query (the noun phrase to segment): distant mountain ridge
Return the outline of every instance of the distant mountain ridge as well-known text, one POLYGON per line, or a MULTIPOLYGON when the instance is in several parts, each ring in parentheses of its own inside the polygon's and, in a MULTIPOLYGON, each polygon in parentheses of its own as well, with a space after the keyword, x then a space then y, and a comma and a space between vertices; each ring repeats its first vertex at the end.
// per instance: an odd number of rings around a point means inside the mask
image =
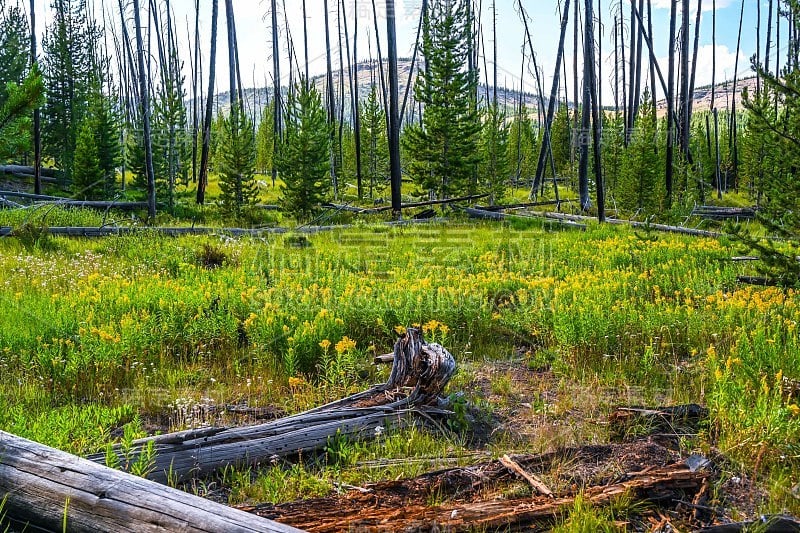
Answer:
MULTIPOLYGON (((510 111, 517 108, 520 101, 531 111, 532 118, 536 121, 539 107, 538 97, 534 93, 528 92, 520 94, 519 90, 498 86, 498 104, 510 111)), ((716 83, 715 102, 717 108, 724 108, 730 105, 731 100, 735 98, 738 107, 742 101, 741 92, 746 86, 752 94, 755 88, 756 77, 749 77, 737 81, 735 95, 733 89, 733 80, 716 83)), ((257 124, 262 117, 265 109, 273 95, 273 87, 243 88, 246 111, 257 124)), ((358 95, 361 102, 368 97, 372 84, 376 84, 380 93, 380 70, 377 60, 360 62, 356 68, 358 83, 358 95)), ((337 108, 337 113, 349 122, 351 118, 351 94, 346 66, 341 78, 339 69, 333 72, 334 91, 337 100, 341 100, 340 93, 344 90, 344 109, 337 108)), ((405 97, 412 63, 410 58, 403 58, 398 61, 399 92, 401 105, 405 97)), ((693 95, 695 112, 710 109, 711 85, 696 88, 693 95)), ((227 111, 230 106, 230 92, 226 91, 216 94, 214 114, 227 111)), ((414 97, 413 84, 416 78, 415 72, 406 106, 406 119, 412 119, 417 113, 417 103, 414 97)), ((322 74, 312 77, 312 81, 325 99, 327 75, 322 74)), ((480 84, 479 95, 483 100, 492 99, 493 87, 480 84)), ((661 94, 656 106, 662 110, 666 108, 666 101, 661 94)), ((186 101, 187 108, 191 114, 192 99, 186 101)), ((282 91, 282 99, 286 97, 287 87, 283 86, 282 91)), ((387 60, 384 60, 383 71, 388 72, 387 60)), ((544 106, 548 105, 549 98, 544 97, 544 106)), ((605 105, 606 110, 613 110, 613 106, 605 105)), ((569 107, 574 108, 573 102, 568 102, 569 107)), ((205 103, 204 96, 201 103, 205 103)))

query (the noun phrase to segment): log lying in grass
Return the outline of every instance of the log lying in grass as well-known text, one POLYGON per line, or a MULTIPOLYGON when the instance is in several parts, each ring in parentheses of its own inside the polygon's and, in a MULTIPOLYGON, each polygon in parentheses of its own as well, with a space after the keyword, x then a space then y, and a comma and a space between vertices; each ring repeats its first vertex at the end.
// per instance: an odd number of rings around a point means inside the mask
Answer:
POLYGON ((186 532, 295 532, 299 530, 119 471, 108 468, 52 448, 0 431, 0 501, 5 500, 3 511, 8 519, 29 529, 52 531, 89 532, 107 531, 125 533, 181 531, 186 532))
POLYGON ((692 211, 692 216, 697 216, 703 218, 715 220, 735 219, 738 220, 750 220, 755 219, 757 208, 747 207, 749 208, 733 207, 711 206, 696 206, 692 211))
MULTIPOLYGON (((266 465, 277 458, 317 451, 325 448, 332 438, 369 439, 381 434, 385 428, 401 427, 413 421, 416 414, 446 414, 437 407, 441 393, 455 370, 455 360, 447 350, 435 343, 426 344, 417 328, 409 328, 395 343, 393 368, 388 382, 344 399, 292 416, 258 425, 197 434, 178 433, 139 440, 127 455, 118 448, 113 450, 121 463, 134 462, 144 455, 150 440, 155 451, 148 478, 161 483, 186 481, 192 477, 209 474, 227 466, 266 465)), ((102 463, 106 461, 106 454, 96 454, 89 459, 102 463)))
MULTIPOLYGON (((505 530, 547 526, 574 507, 576 494, 572 492, 552 496, 537 496, 526 498, 509 498, 473 501, 471 497, 490 487, 498 476, 509 475, 506 467, 497 461, 488 464, 482 469, 471 467, 448 470, 398 482, 385 482, 350 492, 344 497, 309 500, 276 506, 266 505, 247 509, 262 516, 272 517, 314 533, 379 529, 385 531, 431 530, 436 526, 441 531, 505 530), (430 507, 426 504, 430 495, 459 494, 465 501, 430 507)), ((704 468, 706 461, 696 462, 691 459, 686 461, 665 466, 648 468, 645 464, 638 470, 621 475, 618 482, 587 487, 583 492, 584 501, 601 507, 626 493, 638 500, 670 500, 686 492, 696 491, 711 474, 704 468)), ((515 463, 530 466, 537 464, 532 458, 514 457, 515 463)), ((544 463, 563 461, 557 453, 550 458, 542 456, 544 463)))
MULTIPOLYGON (((660 224, 650 224, 643 222, 624 220, 611 218, 607 218, 606 222, 610 224, 623 225, 628 225, 635 228, 648 228, 657 231, 682 234, 694 236, 716 238, 725 235, 721 233, 678 226, 672 226, 660 224)), ((578 222, 594 220, 593 217, 560 213, 544 212, 536 215, 557 220, 568 220, 578 222)))
MULTIPOLYGON (((35 180, 34 168, 29 166, 15 165, 0 165, 0 175, 5 174, 17 178, 29 180, 35 180)), ((40 168, 41 181, 45 183, 58 183, 61 172, 54 169, 46 168, 40 168)))
MULTIPOLYGON (((477 219, 494 220, 523 219, 542 219, 547 222, 554 223, 546 218, 538 215, 509 214, 491 210, 472 208, 465 208, 464 211, 469 217, 477 219)), ((582 230, 586 230, 586 225, 573 221, 565 219, 554 221, 562 226, 582 230)))

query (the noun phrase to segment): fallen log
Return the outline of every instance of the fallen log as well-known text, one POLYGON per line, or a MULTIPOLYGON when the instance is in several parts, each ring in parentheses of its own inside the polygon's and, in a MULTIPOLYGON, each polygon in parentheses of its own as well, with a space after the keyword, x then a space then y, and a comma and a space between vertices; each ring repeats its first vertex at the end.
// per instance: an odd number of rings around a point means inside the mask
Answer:
MULTIPOLYGON (((694 236, 717 238, 725 235, 721 233, 704 230, 659 224, 651 224, 643 222, 634 221, 611 218, 607 218, 606 222, 610 224, 621 225, 628 225, 635 228, 648 228, 657 231, 682 234, 694 236)), ((540 216, 557 220, 568 220, 578 222, 594 220, 593 217, 560 213, 547 212, 535 213, 540 216)))
POLYGON ((737 276, 737 282, 743 284, 758 286, 771 287, 777 287, 782 285, 781 281, 767 277, 751 276, 739 275, 741 276, 737 276))
POLYGON ((515 209, 520 209, 532 207, 539 207, 552 205, 559 206, 563 203, 569 203, 577 200, 572 199, 560 199, 562 200, 543 201, 509 204, 490 206, 476 206, 476 208, 488 211, 499 211, 515 209))
MULTIPOLYGON (((542 219, 548 222, 548 218, 536 215, 512 214, 503 213, 489 210, 468 207, 463 210, 469 217, 477 219, 496 220, 521 219, 542 219)), ((567 227, 583 230, 586 230, 587 226, 583 224, 573 221, 564 219, 556 221, 561 225, 567 227)))
MULTIPOLYGON (((0 174, 11 174, 15 173, 20 174, 27 174, 33 176, 35 172, 34 167, 30 166, 18 165, 8 164, 10 165, 0 165, 0 174)), ((58 178, 63 173, 60 171, 55 169, 42 167, 40 170, 41 177, 58 178)))
MULTIPOLYGON (((224 235, 234 237, 257 237, 267 235, 294 233, 299 234, 311 234, 352 228, 352 225, 331 225, 329 226, 306 226, 293 229, 282 227, 258 228, 229 228, 199 227, 171 227, 123 226, 82 227, 51 227, 43 228, 43 233, 56 236, 97 238, 148 233, 174 237, 197 235, 224 235)), ((384 224, 391 227, 430 223, 440 221, 440 219, 417 220, 411 219, 404 220, 384 222, 384 224)), ((0 226, 0 237, 15 237, 15 228, 7 226, 0 226)))
POLYGON ((692 216, 715 220, 734 219, 741 219, 750 220, 755 218, 757 208, 724 207, 718 206, 697 206, 692 211, 692 216))
MULTIPOLYGON (((243 508, 262 516, 277 519, 313 533, 326 533, 340 531, 370 531, 376 528, 387 531, 430 530, 435 526, 441 531, 458 531, 519 529, 534 526, 545 527, 573 508, 577 494, 573 491, 556 497, 540 496, 512 499, 472 500, 468 496, 482 493, 496 478, 498 468, 501 475, 508 475, 508 470, 498 460, 483 469, 472 467, 449 470, 399 482, 385 482, 368 486, 361 490, 348 492, 345 496, 301 501, 277 506, 267 505, 243 508), (463 500, 432 507, 426 505, 430 494, 446 495, 454 493, 463 500), (421 485, 425 490, 416 490, 421 485)), ((695 468, 693 460, 628 472, 615 483, 590 486, 582 491, 584 501, 597 506, 605 505, 624 494, 628 494, 639 500, 670 501, 677 495, 698 490, 711 474, 708 470, 695 468)), ((542 455, 542 465, 565 459, 562 453, 542 455)), ((514 463, 536 465, 531 458, 515 458, 514 463)))
POLYGON ((150 445, 155 452, 149 479, 159 482, 182 482, 194 477, 206 475, 228 466, 258 466, 268 464, 276 458, 323 450, 334 437, 362 440, 373 438, 387 429, 402 427, 412 422, 416 415, 428 416, 448 413, 437 407, 441 393, 455 370, 455 360, 447 350, 435 343, 426 344, 419 329, 408 328, 395 344, 393 369, 387 383, 337 401, 292 416, 253 426, 206 431, 196 434, 182 432, 139 440, 129 452, 116 447, 105 453, 91 455, 89 459, 103 464, 110 452, 121 464, 134 463, 146 454, 150 445))
POLYGON ((5 500, 3 509, 6 519, 27 529, 34 528, 48 531, 93 532, 103 531, 124 533, 183 531, 188 532, 264 532, 287 533, 300 531, 294 528, 229 507, 116 470, 111 469, 46 446, 0 431, 0 501, 5 500))

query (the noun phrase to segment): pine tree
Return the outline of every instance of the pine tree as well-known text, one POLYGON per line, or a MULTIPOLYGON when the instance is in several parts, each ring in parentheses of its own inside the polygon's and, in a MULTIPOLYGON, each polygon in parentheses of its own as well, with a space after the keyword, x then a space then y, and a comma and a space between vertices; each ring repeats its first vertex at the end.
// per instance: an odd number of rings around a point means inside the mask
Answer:
POLYGON ((381 191, 385 188, 389 174, 389 152, 385 111, 378 98, 377 87, 373 84, 365 103, 361 107, 362 163, 363 177, 369 183, 369 195, 372 199, 376 190, 381 191))
POLYGON ((71 179, 76 146, 77 132, 85 117, 94 61, 92 48, 100 39, 100 32, 87 17, 88 9, 86 0, 54 0, 51 6, 53 21, 46 29, 43 45, 44 54, 42 64, 47 96, 47 100, 43 112, 43 145, 45 154, 53 158, 57 166, 63 170, 66 178, 71 179))
POLYGON ((77 198, 88 200, 94 200, 102 198, 105 192, 105 179, 104 172, 100 166, 100 157, 92 119, 87 116, 78 129, 74 156, 73 177, 73 195, 77 198))
POLYGON ((252 123, 246 115, 240 104, 236 102, 227 117, 222 123, 223 127, 220 142, 219 179, 221 207, 224 213, 240 218, 258 203, 259 195, 255 178, 255 163, 256 153, 255 136, 252 123))
POLYGON ((468 19, 468 0, 433 0, 423 20, 423 52, 426 59, 426 68, 422 71, 415 87, 415 97, 425 108, 421 123, 409 127, 404 139, 406 147, 412 158, 407 167, 413 179, 422 189, 435 191, 440 197, 449 197, 476 190, 475 177, 479 158, 478 149, 481 126, 475 104, 477 80, 477 72, 468 70, 471 35, 468 19))
POLYGON ((271 172, 273 165, 274 139, 274 119, 273 115, 274 103, 270 102, 265 109, 258 127, 256 135, 256 168, 259 173, 264 174, 271 172))
POLYGON ((533 125, 527 107, 523 104, 509 126, 506 159, 515 184, 532 182, 536 173, 538 147, 533 125))
POLYGON ((0 1, 0 105, 2 105, 8 97, 7 83, 11 82, 18 85, 22 83, 26 76, 30 62, 29 35, 30 35, 27 17, 19 5, 10 7, 6 10, 4 1, 0 1))
POLYGON ((572 144, 570 132, 570 112, 566 105, 561 104, 555 114, 550 133, 551 141, 551 148, 553 160, 556 171, 559 175, 574 175, 575 170, 572 166, 571 149, 572 144))
POLYGON ((91 183, 89 193, 92 199, 111 198, 116 188, 116 170, 121 158, 121 153, 118 116, 109 97, 103 93, 99 83, 96 79, 90 91, 87 111, 83 126, 88 126, 94 137, 94 142, 90 145, 85 138, 81 147, 76 141, 76 151, 75 174, 72 186, 75 193, 80 196, 87 194, 83 189, 91 183), (78 169, 82 172, 92 174, 95 170, 88 160, 90 154, 94 154, 101 178, 99 184, 95 184, 96 176, 91 175, 92 181, 88 182, 86 176, 77 175, 78 169), (77 156, 79 148, 82 152, 79 168, 77 156))
POLYGON ((494 104, 484 110, 484 120, 481 137, 480 148, 480 160, 478 173, 479 179, 479 192, 490 194, 489 201, 493 205, 504 197, 509 175, 509 167, 507 157, 509 131, 506 121, 505 113, 494 104))
POLYGON ((299 220, 309 220, 315 213, 319 204, 328 198, 331 186, 328 174, 330 169, 329 160, 330 137, 329 128, 319 92, 314 86, 307 87, 305 81, 301 80, 290 94, 287 105, 284 142, 276 158, 277 168, 285 184, 282 194, 281 201, 284 211, 293 215, 299 220))
POLYGON ((25 152, 31 149, 31 138, 30 120, 23 114, 12 109, 19 106, 26 108, 30 98, 38 99, 42 92, 36 93, 36 87, 41 85, 38 72, 28 79, 30 58, 29 45, 29 33, 27 17, 18 5, 5 8, 5 2, 0 1, 0 107, 3 111, 3 118, 9 120, 0 125, 3 131, 0 140, 0 159, 4 160, 9 159, 20 160, 25 152), (34 94, 30 94, 30 88, 34 88, 34 94))
POLYGON ((19 86, 10 81, 6 86, 6 97, 0 106, 0 160, 6 160, 18 154, 28 146, 27 141, 30 137, 31 125, 30 115, 33 109, 41 105, 44 100, 44 88, 42 78, 36 65, 19 86))
POLYGON ((652 112, 653 104, 648 91, 645 90, 638 111, 639 115, 636 120, 637 128, 632 132, 628 146, 623 155, 622 167, 615 191, 615 199, 619 208, 630 211, 640 211, 646 214, 654 214, 661 211, 661 203, 665 195, 661 178, 663 174, 663 162, 658 153, 658 133, 656 120, 652 112))

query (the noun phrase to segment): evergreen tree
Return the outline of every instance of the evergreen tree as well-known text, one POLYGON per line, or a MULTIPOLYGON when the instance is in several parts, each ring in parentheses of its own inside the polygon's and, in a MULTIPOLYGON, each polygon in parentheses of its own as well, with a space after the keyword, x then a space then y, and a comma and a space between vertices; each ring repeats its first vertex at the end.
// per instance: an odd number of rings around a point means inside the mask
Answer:
POLYGON ((54 0, 51 6, 54 21, 47 26, 43 43, 43 69, 47 98, 43 113, 43 145, 45 154, 53 158, 57 166, 63 170, 66 178, 71 179, 75 152, 78 127, 82 124, 88 108, 88 97, 94 64, 93 49, 100 37, 100 32, 87 17, 88 9, 87 0, 54 0))
POLYGON ((616 113, 605 117, 603 121, 604 126, 602 134, 604 150, 602 150, 603 166, 606 178, 607 188, 612 194, 616 191, 622 170, 622 165, 625 148, 625 135, 623 118, 621 113, 616 113))
POLYGON ((389 152, 385 111, 379 100, 376 85, 372 84, 370 92, 365 103, 361 105, 362 165, 363 178, 369 185, 369 195, 372 199, 376 190, 381 191, 385 188, 389 174, 389 152))
POLYGON ((0 160, 6 160, 16 155, 28 146, 27 142, 30 138, 31 124, 30 116, 33 109, 41 105, 44 100, 44 88, 42 78, 36 66, 34 66, 20 85, 10 82, 4 85, 6 92, 6 97, 0 106, 0 160))
POLYGON ((220 142, 219 177, 221 207, 225 213, 239 218, 258 202, 259 196, 255 176, 255 161, 256 153, 255 136, 252 123, 244 112, 241 105, 237 103, 233 107, 224 122, 220 142))
POLYGON ((96 200, 102 198, 105 192, 105 179, 104 172, 100 165, 100 155, 97 144, 93 121, 90 117, 86 117, 78 129, 74 158, 73 175, 73 195, 77 198, 88 200, 96 200))
POLYGON ((0 0, 0 110, 3 110, 2 138, 0 138, 0 159, 5 160, 9 159, 20 160, 25 152, 31 150, 31 139, 30 120, 16 109, 20 106, 26 109, 31 99, 37 100, 42 94, 37 89, 41 84, 38 72, 28 79, 30 61, 29 42, 29 33, 27 17, 19 5, 6 8, 4 1, 0 0))
POLYGON ((480 192, 489 194, 489 201, 493 205, 504 196, 509 176, 507 154, 509 133, 505 113, 496 106, 492 105, 484 110, 484 118, 480 146, 480 162, 478 171, 480 192))
POLYGON ((256 168, 259 173, 264 174, 271 172, 273 165, 274 139, 274 103, 270 102, 265 108, 256 133, 256 168))
POLYGON ((537 161, 538 146, 533 124, 530 118, 528 107, 522 105, 517 114, 511 122, 509 128, 506 159, 513 177, 515 184, 532 182, 535 176, 537 161))
POLYGON ((555 114, 551 129, 551 148, 554 164, 556 171, 559 175, 567 175, 572 176, 575 172, 571 158, 571 148, 572 144, 570 130, 570 112, 566 105, 560 104, 555 114))
POLYGON ((95 80, 88 98, 88 106, 86 116, 80 128, 88 127, 94 137, 93 143, 88 143, 86 138, 80 144, 76 138, 76 149, 73 185, 73 190, 77 196, 94 199, 109 198, 113 196, 116 185, 116 169, 120 162, 121 156, 119 125, 117 114, 109 97, 102 92, 99 82, 95 80), (96 157, 96 164, 101 176, 99 180, 94 174, 94 165, 89 162, 90 153, 96 157), (78 156, 81 151, 81 160, 79 165, 78 156), (88 172, 88 176, 79 174, 88 172))
POLYGON ((627 148, 624 152, 620 174, 615 191, 615 197, 617 205, 620 209, 631 211, 641 211, 646 214, 654 214, 661 211, 661 203, 665 195, 661 178, 663 176, 662 159, 658 153, 658 132, 656 120, 652 111, 653 102, 645 89, 638 112, 637 127, 632 133, 627 148))
POLYGON ((331 186, 329 177, 330 137, 325 111, 322 105, 321 97, 315 86, 307 87, 305 81, 301 79, 294 91, 290 93, 287 103, 285 135, 284 142, 276 159, 277 168, 285 184, 282 194, 281 203, 285 212, 292 214, 299 220, 309 220, 315 213, 319 204, 327 199, 331 186))
POLYGON ((475 176, 479 159, 478 149, 481 126, 475 103, 478 71, 469 69, 471 35, 468 14, 468 0, 433 0, 423 20, 423 51, 427 67, 422 71, 415 87, 415 98, 425 106, 421 123, 409 127, 404 139, 410 158, 408 169, 412 177, 421 188, 434 191, 441 197, 449 197, 476 190, 475 176))
POLYGON ((19 5, 6 9, 4 0, 0 0, 0 41, 0 106, 4 103, 8 97, 7 83, 11 82, 17 85, 21 84, 24 80, 28 71, 30 62, 30 34, 27 17, 19 5))

